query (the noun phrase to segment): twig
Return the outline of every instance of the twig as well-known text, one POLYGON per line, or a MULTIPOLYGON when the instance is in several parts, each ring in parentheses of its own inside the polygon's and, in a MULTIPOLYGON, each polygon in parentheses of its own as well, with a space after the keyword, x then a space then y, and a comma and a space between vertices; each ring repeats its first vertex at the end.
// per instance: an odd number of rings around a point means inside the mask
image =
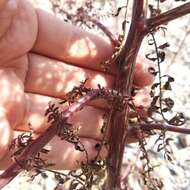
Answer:
POLYGON ((159 15, 151 18, 147 19, 147 25, 148 31, 149 31, 163 24, 165 24, 169 22, 185 15, 190 13, 190 3, 184 3, 186 4, 177 7, 173 9, 159 15))
POLYGON ((173 132, 181 133, 186 134, 190 134, 190 129, 186 128, 178 127, 169 125, 159 124, 140 124, 140 128, 144 131, 157 130, 163 130, 173 132))
POLYGON ((108 30, 108 28, 103 25, 103 24, 96 19, 95 19, 88 17, 87 17, 89 21, 90 21, 96 25, 99 27, 97 28, 100 28, 110 40, 113 45, 114 46, 118 46, 119 45, 118 40, 114 34, 110 32, 112 31, 108 30))
MULTIPOLYGON (((24 168, 21 166, 23 162, 24 163, 29 159, 33 158, 57 133, 58 127, 57 125, 51 125, 48 129, 35 140, 29 145, 26 148, 22 154, 17 158, 17 162, 14 163, 0 175, 0 189, 1 189, 16 177, 24 168)), ((62 114, 62 118, 66 121, 71 115, 80 110, 90 101, 93 100, 98 97, 100 91, 99 89, 97 90, 93 90, 88 93, 83 97, 76 102, 69 106, 62 114)))
POLYGON ((77 21, 87 21, 91 22, 95 25, 100 29, 101 29, 104 34, 109 38, 111 42, 114 47, 119 45, 117 37, 105 26, 99 21, 97 19, 93 18, 92 18, 86 14, 85 15, 85 12, 83 16, 80 12, 80 15, 76 14, 75 16, 75 14, 71 14, 66 11, 67 10, 61 9, 61 11, 60 9, 61 13, 67 15, 67 17, 73 19, 73 18, 77 21), (78 19, 79 16, 80 19, 79 20, 78 20, 78 19))
POLYGON ((139 138, 139 133, 144 133, 146 137, 150 137, 149 136, 154 134, 155 133, 150 133, 154 130, 166 131, 185 134, 190 134, 190 129, 186 128, 179 127, 163 124, 150 124, 146 123, 148 124, 138 124, 138 126, 133 126, 133 125, 129 127, 127 135, 127 139, 126 144, 134 143, 138 142, 139 138))
MULTIPOLYGON (((118 58, 118 69, 116 81, 116 90, 120 93, 124 95, 130 96, 132 85, 134 69, 137 54, 139 50, 142 41, 145 35, 144 30, 144 21, 142 17, 144 9, 144 1, 142 0, 141 1, 135 0, 133 4, 133 11, 131 24, 127 38, 122 49, 121 53, 118 58)), ((108 159, 108 178, 106 188, 111 190, 114 189, 121 189, 121 171, 123 155, 126 142, 127 138, 128 120, 128 115, 129 109, 127 104, 122 111, 114 110, 114 107, 111 117, 112 120, 110 130, 110 136, 109 140, 110 144, 108 159)))

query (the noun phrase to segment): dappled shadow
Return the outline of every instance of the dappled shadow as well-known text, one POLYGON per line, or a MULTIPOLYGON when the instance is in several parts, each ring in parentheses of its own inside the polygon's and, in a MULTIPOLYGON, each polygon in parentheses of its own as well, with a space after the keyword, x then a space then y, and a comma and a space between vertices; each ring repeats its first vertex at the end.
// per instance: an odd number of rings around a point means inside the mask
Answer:
MULTIPOLYGON (((87 137, 100 140, 102 138, 101 127, 103 126, 104 118, 103 120, 104 111, 99 109, 97 109, 91 106, 86 106, 80 111, 75 113, 68 118, 68 122, 73 124, 74 129, 78 130, 77 134, 83 137, 87 137)), ((28 94, 29 109, 28 110, 25 117, 27 118, 21 123, 23 124, 16 127, 17 130, 25 130, 25 131, 29 130, 29 126, 33 132, 37 133, 41 133, 46 130, 49 126, 50 125, 47 120, 47 117, 44 117, 45 110, 47 109, 49 101, 51 101, 55 102, 55 99, 49 97, 45 97, 40 95, 30 94, 28 94)), ((66 109, 67 105, 65 105, 66 109)))
MULTIPOLYGON (((61 141, 58 137, 54 137, 46 147, 46 148, 51 151, 46 155, 43 155, 44 157, 49 159, 49 162, 57 164, 53 167, 56 169, 60 169, 59 170, 63 169, 68 170, 72 169, 76 169, 80 167, 80 163, 83 161, 85 164, 86 160, 86 156, 85 152, 83 152, 75 150, 74 145, 65 141, 61 141)), ((98 141, 94 141, 96 140, 82 138, 81 141, 83 144, 88 153, 89 159, 89 161, 94 159, 97 154, 97 150, 95 148, 96 143, 98 143, 98 141)), ((105 147, 103 147, 100 155, 101 155, 103 159, 106 156, 107 152, 105 147)))
POLYGON ((74 66, 58 61, 38 55, 34 54, 30 54, 29 57, 30 62, 29 65, 29 71, 26 80, 25 87, 25 91, 28 92, 36 93, 53 97, 59 98, 63 98, 65 94, 72 90, 74 86, 79 86, 81 82, 86 80, 84 79, 88 79, 86 87, 94 88, 98 88, 98 83, 103 87, 108 88, 112 88, 114 79, 113 80, 113 76, 99 72, 74 66))

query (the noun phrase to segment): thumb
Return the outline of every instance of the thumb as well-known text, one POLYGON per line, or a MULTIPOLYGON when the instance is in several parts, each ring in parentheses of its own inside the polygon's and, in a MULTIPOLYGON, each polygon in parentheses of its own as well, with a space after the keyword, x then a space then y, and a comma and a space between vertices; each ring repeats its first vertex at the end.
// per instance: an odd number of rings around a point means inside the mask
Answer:
POLYGON ((8 151, 9 146, 12 139, 12 136, 13 132, 11 128, 7 119, 6 118, 4 113, 0 111, 0 161, 3 158, 8 151))
POLYGON ((10 27, 12 22, 13 16, 15 14, 18 7, 17 6, 17 1, 15 0, 0 0, 0 38, 3 37, 4 33, 5 35, 6 33, 10 27))

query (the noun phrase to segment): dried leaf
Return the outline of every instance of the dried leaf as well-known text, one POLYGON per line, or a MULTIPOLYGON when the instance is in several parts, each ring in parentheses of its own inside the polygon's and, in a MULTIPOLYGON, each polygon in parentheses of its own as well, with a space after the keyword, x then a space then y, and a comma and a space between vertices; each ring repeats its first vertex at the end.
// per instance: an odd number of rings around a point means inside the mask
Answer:
POLYGON ((149 39, 148 41, 148 45, 153 45, 155 43, 153 39, 149 39))
POLYGON ((174 141, 174 139, 172 138, 167 138, 165 141, 166 144, 169 145, 170 141, 174 141))
POLYGON ((156 68, 150 67, 148 68, 148 72, 155 76, 157 75, 158 71, 155 71, 155 69, 156 68))
POLYGON ((79 184, 78 182, 72 182, 69 188, 69 190, 76 190, 76 189, 79 184))
POLYGON ((164 85, 163 88, 165 90, 172 90, 170 83, 170 82, 167 81, 164 85))
POLYGON ((150 57, 153 55, 149 53, 150 54, 146 54, 145 57, 151 61, 153 61, 153 62, 157 60, 157 57, 150 57))
POLYGON ((163 44, 158 47, 160 49, 164 49, 170 46, 168 42, 167 42, 163 44))
POLYGON ((166 105, 169 109, 172 109, 174 105, 174 102, 171 98, 167 97, 169 98, 165 98, 164 101, 166 105))
POLYGON ((125 31, 126 25, 128 22, 129 21, 124 20, 122 23, 122 30, 125 31))
POLYGON ((159 51, 158 53, 159 63, 163 62, 165 59, 165 52, 163 51, 159 51))
POLYGON ((163 75, 162 78, 165 77, 169 78, 166 80, 169 82, 174 82, 176 80, 174 78, 169 75, 163 75))
POLYGON ((166 108, 162 108, 162 110, 160 111, 164 112, 164 113, 169 111, 170 109, 169 110, 166 106, 166 108))
POLYGON ((172 162, 173 161, 172 157, 171 152, 167 151, 164 153, 164 159, 170 161, 168 162, 172 162))
POLYGON ((152 91, 153 90, 159 86, 161 84, 159 83, 154 83, 151 87, 152 91))
POLYGON ((114 16, 118 16, 123 8, 126 8, 126 6, 121 6, 123 7, 119 7, 117 10, 116 14, 114 14, 114 16))
POLYGON ((154 96, 151 103, 151 107, 156 105, 157 101, 158 101, 160 96, 154 96))
POLYGON ((45 172, 41 172, 42 179, 43 177, 44 179, 48 178, 48 176, 45 172))
POLYGON ((79 144, 75 144, 75 150, 81 151, 81 152, 85 151, 84 147, 79 144))
POLYGON ((42 148, 40 152, 45 154, 49 153, 50 150, 43 148, 42 148))
POLYGON ((161 144, 159 144, 157 148, 157 152, 159 152, 165 148, 165 146, 162 142, 161 144))
POLYGON ((168 121, 169 124, 178 126, 183 125, 186 121, 186 119, 183 113, 177 113, 173 118, 168 121))
POLYGON ((168 77, 168 81, 170 82, 174 82, 175 80, 173 77, 169 76, 168 77))

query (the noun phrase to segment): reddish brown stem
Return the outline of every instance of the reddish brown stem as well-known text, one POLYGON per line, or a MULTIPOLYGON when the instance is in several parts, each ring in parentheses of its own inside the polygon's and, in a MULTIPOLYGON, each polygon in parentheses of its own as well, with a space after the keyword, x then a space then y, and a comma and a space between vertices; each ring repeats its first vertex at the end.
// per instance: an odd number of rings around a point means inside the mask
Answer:
MULTIPOLYGON (((9 168, 4 171, 0 176, 0 189, 1 189, 12 180, 24 169, 21 165, 23 163, 27 160, 34 157, 57 133, 57 129, 58 131, 57 125, 51 125, 48 129, 35 140, 28 146, 26 148, 22 154, 18 157, 17 158, 17 162, 12 164, 9 168)), ((99 90, 92 90, 86 95, 75 103, 74 103, 65 110, 62 114, 62 118, 66 121, 71 115, 80 110, 90 101, 93 100, 98 97, 99 93, 99 90)))
MULTIPOLYGON (((104 32, 105 34, 110 40, 113 46, 117 46, 119 45, 117 37, 105 26, 99 21, 97 19, 93 18, 92 18, 89 16, 85 14, 83 15, 80 14, 80 18, 81 16, 80 20, 82 19, 83 21, 87 21, 86 20, 91 22, 104 32)), ((78 15, 69 14, 66 10, 62 10, 63 13, 66 14, 69 19, 69 17, 72 18, 72 17, 76 18, 76 21, 78 16, 78 15)))
MULTIPOLYGON (((139 1, 137 0, 133 4, 133 11, 131 24, 127 39, 119 57, 118 62, 118 70, 116 82, 116 87, 117 91, 124 95, 130 96, 131 89, 133 80, 134 66, 136 61, 136 57, 140 47, 142 41, 145 35, 144 30, 143 10, 144 0, 139 1)), ((120 184, 121 186, 121 169, 124 150, 127 138, 128 118, 128 112, 129 110, 127 104, 122 111, 115 110, 113 109, 111 117, 112 118, 110 134, 110 146, 108 160, 108 172, 107 189, 111 190, 114 189, 121 189, 120 184)))
POLYGON ((149 136, 155 133, 151 133, 152 130, 158 130, 162 131, 163 130, 171 132, 186 134, 190 134, 190 129, 179 127, 169 125, 161 124, 140 124, 137 126, 132 126, 128 129, 127 138, 126 144, 134 143, 138 142, 139 137, 139 133, 140 133, 144 132, 144 136, 148 137, 149 136))
POLYGON ((145 131, 156 130, 164 130, 177 133, 190 134, 190 129, 186 128, 183 128, 169 125, 159 124, 140 124, 140 128, 145 131))
POLYGON ((152 30, 154 28, 167 23, 178 18, 190 13, 190 3, 184 3, 186 4, 177 7, 173 9, 159 15, 151 18, 147 19, 147 23, 148 31, 152 30))
POLYGON ((118 46, 119 45, 118 40, 114 34, 110 32, 112 31, 108 30, 108 28, 106 27, 100 22, 96 19, 93 19, 89 17, 87 18, 93 23, 99 27, 97 28, 100 28, 106 35, 110 40, 113 46, 118 46))
POLYGON ((56 135, 57 130, 56 127, 58 126, 51 126, 51 127, 47 129, 44 133, 26 148, 22 155, 16 160, 19 161, 14 163, 4 171, 0 176, 0 189, 2 188, 15 178, 23 169, 20 165, 20 164, 24 163, 24 161, 30 158, 33 158, 43 147, 45 145, 56 135))
MULTIPOLYGON (((132 15, 132 19, 130 28, 127 39, 119 57, 118 62, 118 70, 116 82, 116 87, 117 91, 124 95, 130 96, 133 78, 135 62, 136 61, 136 57, 143 39, 147 33, 156 27, 160 25, 175 19, 189 13, 190 11, 190 3, 186 3, 186 4, 172 10, 164 13, 158 16, 148 19, 146 19, 143 13, 143 9, 144 1, 134 0, 133 5, 132 15)), ((128 133, 127 135, 128 119, 128 107, 126 106, 121 112, 117 111, 112 111, 112 122, 110 140, 110 147, 108 161, 109 166, 108 171, 108 186, 107 184, 108 189, 120 189, 120 180, 121 166, 123 157, 123 153, 125 145, 127 141, 128 133)), ((154 128, 160 129, 161 126, 155 125, 154 128)), ((172 127, 168 129, 174 130, 172 127)), ((175 129, 177 132, 180 129, 175 129)), ((144 129, 146 127, 143 125, 144 129)))

